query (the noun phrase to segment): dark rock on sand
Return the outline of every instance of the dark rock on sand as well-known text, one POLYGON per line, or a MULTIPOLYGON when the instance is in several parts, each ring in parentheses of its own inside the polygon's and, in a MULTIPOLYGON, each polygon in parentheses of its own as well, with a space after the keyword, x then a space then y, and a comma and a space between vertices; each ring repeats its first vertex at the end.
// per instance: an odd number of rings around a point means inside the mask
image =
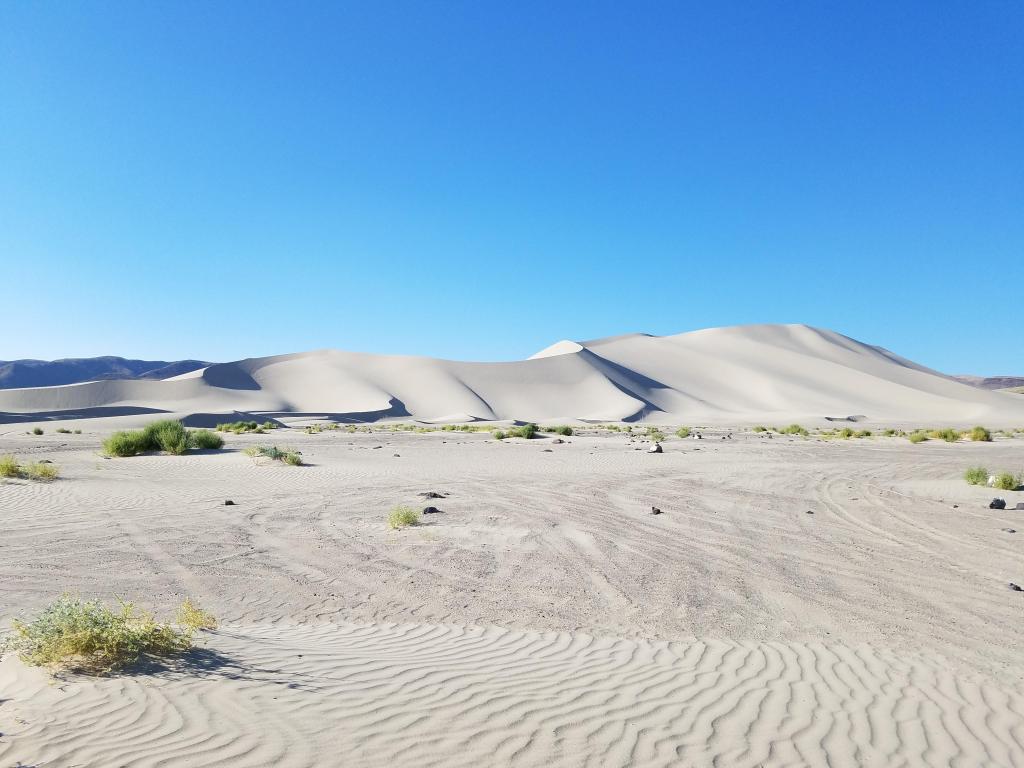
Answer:
POLYGON ((418 495, 424 498, 429 499, 437 499, 446 498, 446 494, 444 494, 432 491, 422 492, 418 495))
POLYGON ((662 510, 656 506, 652 506, 651 509, 651 514, 655 515, 659 515, 663 514, 662 510))
POLYGON ((992 509, 1003 510, 1006 506, 1006 501, 1000 498, 995 498, 989 503, 989 508, 992 509))
POLYGON ((235 501, 228 499, 223 502, 224 507, 225 506, 231 506, 235 505, 235 501))
POLYGON ((661 444, 656 442, 648 450, 649 453, 662 453, 663 451, 661 444))
POLYGON ((1009 588, 1013 591, 1020 592, 1024 591, 1024 588, 1023 588, 1015 583, 1011 582, 1009 584, 1009 588))
POLYGON ((433 506, 428 506, 423 509, 423 514, 434 514, 443 513, 441 510, 433 506))

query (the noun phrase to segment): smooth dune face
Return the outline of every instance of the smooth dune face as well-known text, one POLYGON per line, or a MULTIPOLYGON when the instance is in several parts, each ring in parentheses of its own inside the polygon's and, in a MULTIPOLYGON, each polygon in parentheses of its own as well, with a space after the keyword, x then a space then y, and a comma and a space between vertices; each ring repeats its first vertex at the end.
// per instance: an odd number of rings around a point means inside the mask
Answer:
POLYGON ((635 334, 583 342, 560 341, 527 360, 504 363, 470 363, 427 358, 362 354, 331 350, 253 359, 218 365, 163 381, 104 381, 61 387, 0 391, 0 411, 8 421, 33 413, 56 414, 104 409, 92 415, 114 415, 122 408, 149 408, 185 416, 196 413, 319 413, 355 421, 371 421, 388 417, 410 417, 423 420, 638 420, 715 423, 777 419, 816 419, 862 415, 871 420, 969 422, 986 420, 1011 423, 1024 417, 1024 403, 1005 393, 984 391, 922 367, 900 357, 833 332, 800 325, 762 325, 712 329, 665 337, 635 334))

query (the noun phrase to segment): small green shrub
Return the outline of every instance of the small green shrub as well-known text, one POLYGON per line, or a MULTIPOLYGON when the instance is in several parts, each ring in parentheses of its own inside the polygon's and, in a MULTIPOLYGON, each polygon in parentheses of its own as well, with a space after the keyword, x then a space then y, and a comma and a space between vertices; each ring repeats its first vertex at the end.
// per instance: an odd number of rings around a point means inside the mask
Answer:
POLYGON ((1007 472, 1003 472, 995 476, 994 487, 1001 490, 1012 491, 1016 490, 1024 481, 1023 477, 1007 472))
POLYGON ((988 480, 989 474, 987 469, 983 467, 971 467, 966 470, 964 476, 966 482, 972 485, 985 485, 988 480))
POLYGON ((647 437, 653 442, 663 442, 666 438, 666 434, 658 429, 654 428, 648 428, 647 433, 647 437))
POLYGON ((572 427, 564 425, 558 426, 541 427, 541 431, 566 436, 573 436, 573 431, 572 427))
POLYGON ((895 429, 889 428, 884 431, 884 435, 888 437, 896 436, 900 433, 895 429))
POLYGON ((765 426, 761 425, 758 425, 753 428, 754 433, 759 433, 768 432, 769 428, 765 426))
POLYGON ((303 464, 301 453, 297 451, 282 450, 275 446, 261 446, 250 447, 243 452, 248 456, 256 458, 262 457, 280 461, 291 466, 298 466, 303 464))
POLYGON ((691 433, 691 428, 683 426, 678 429, 675 434, 681 438, 688 438, 691 433))
POLYGON ((32 434, 37 435, 42 435, 44 434, 44 430, 40 427, 36 427, 32 429, 32 434))
POLYGON ((505 431, 501 430, 494 430, 492 435, 495 439, 500 441, 506 439, 507 435, 505 431))
POLYGON ((523 426, 509 429, 507 435, 509 437, 518 437, 526 439, 531 439, 535 437, 538 431, 537 425, 532 423, 528 423, 523 426))
POLYGON ((989 430, 982 426, 976 426, 970 431, 969 436, 971 441, 992 442, 992 436, 989 430))
POLYGON ((864 438, 871 437, 873 433, 871 430, 860 430, 855 433, 853 437, 860 438, 864 438))
POLYGON ((57 428, 55 431, 60 434, 71 434, 71 430, 64 428, 57 428))
POLYGON ((852 437, 856 434, 854 430, 848 427, 845 427, 835 433, 838 438, 844 439, 848 439, 852 437))
POLYGON ((122 457, 134 456, 152 449, 145 434, 140 430, 134 431, 123 431, 115 432, 103 442, 103 449, 106 454, 111 456, 122 457))
POLYGON ((806 436, 809 434, 807 429, 798 424, 792 424, 781 430, 779 430, 780 434, 788 434, 806 436))
POLYGON ((387 521, 389 528, 394 529, 400 529, 408 526, 417 525, 420 519, 420 513, 411 507, 401 506, 393 509, 389 513, 387 521))
POLYGON ((224 439, 218 433, 205 429, 199 429, 189 431, 189 441, 190 447, 206 450, 213 450, 222 448, 224 444, 224 439))
POLYGON ((14 634, 5 640, 0 650, 17 652, 22 661, 29 665, 71 669, 94 674, 107 674, 131 664, 144 657, 167 657, 190 649, 195 631, 216 625, 213 617, 187 600, 179 611, 179 625, 157 622, 150 613, 138 610, 129 602, 120 601, 118 609, 113 609, 96 600, 87 601, 65 594, 45 608, 36 618, 28 622, 14 621, 14 634))
POLYGON ((908 440, 912 443, 917 444, 929 440, 928 434, 922 431, 916 431, 908 435, 908 440))
POLYGON ((143 439, 148 445, 152 446, 151 450, 158 450, 175 455, 182 455, 188 448, 188 433, 180 421, 170 420, 161 420, 147 425, 143 430, 143 439))

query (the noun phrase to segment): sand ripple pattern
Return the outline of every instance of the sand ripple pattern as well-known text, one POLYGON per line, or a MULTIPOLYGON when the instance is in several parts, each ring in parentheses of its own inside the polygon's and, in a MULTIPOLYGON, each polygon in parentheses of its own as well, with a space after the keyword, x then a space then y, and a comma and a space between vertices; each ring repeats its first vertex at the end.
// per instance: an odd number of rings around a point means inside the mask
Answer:
POLYGON ((433 625, 231 626, 207 637, 207 648, 194 655, 191 666, 108 680, 68 679, 50 685, 44 675, 9 659, 0 665, 0 764, 52 766, 390 766, 871 766, 1024 765, 1024 690, 953 669, 939 657, 901 656, 875 648, 811 643, 655 642, 597 638, 584 634, 433 625))

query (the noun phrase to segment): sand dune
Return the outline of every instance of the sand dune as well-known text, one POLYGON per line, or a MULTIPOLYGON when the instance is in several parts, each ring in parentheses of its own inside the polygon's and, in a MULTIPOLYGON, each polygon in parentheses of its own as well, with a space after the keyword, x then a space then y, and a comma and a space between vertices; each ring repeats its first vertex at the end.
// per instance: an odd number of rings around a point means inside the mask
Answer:
POLYGON ((840 334, 800 325, 765 325, 718 328, 664 337, 635 334, 583 342, 560 342, 526 360, 503 363, 460 362, 420 357, 373 355, 329 350, 252 359, 214 365, 163 381, 103 381, 68 386, 0 391, 0 420, 25 420, 26 414, 43 413, 48 418, 88 416, 91 409, 148 408, 187 417, 198 413, 317 414, 350 421, 372 421, 396 416, 426 420, 639 420, 718 423, 771 419, 808 419, 863 414, 870 420, 971 422, 976 421, 1018 421, 1024 417, 1024 403, 1005 394, 981 390, 840 334))

